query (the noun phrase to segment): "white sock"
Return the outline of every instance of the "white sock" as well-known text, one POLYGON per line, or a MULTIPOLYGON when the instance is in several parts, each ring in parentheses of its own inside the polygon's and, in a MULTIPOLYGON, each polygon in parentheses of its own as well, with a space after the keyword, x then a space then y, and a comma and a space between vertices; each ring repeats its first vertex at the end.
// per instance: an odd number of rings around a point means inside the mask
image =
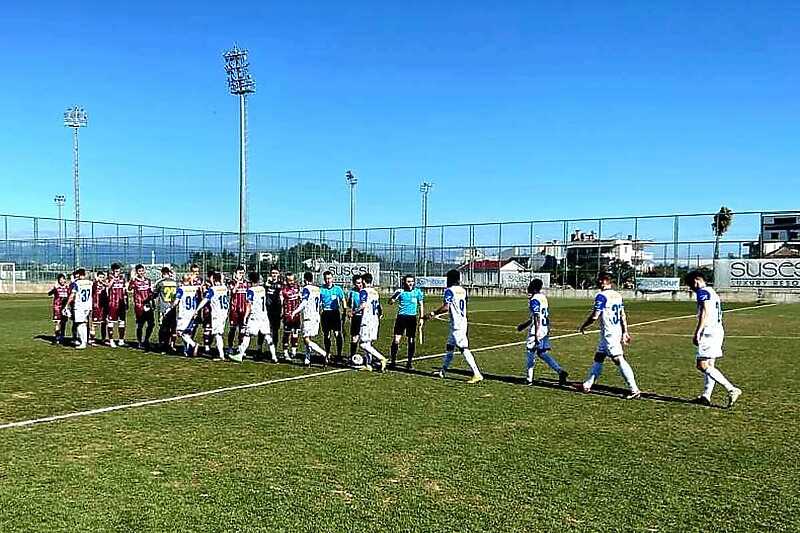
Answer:
POLYGON ((272 361, 273 360, 276 360, 276 351, 275 347, 272 343, 268 343, 269 352, 270 352, 272 361))
POLYGON ((86 346, 88 334, 87 329, 87 323, 80 323, 77 327, 77 331, 81 347, 82 346, 86 346))
POLYGON ((192 349, 197 345, 196 343, 189 334, 185 333, 181 335, 184 345, 184 349, 188 354, 188 351, 192 349))
POLYGON ((219 355, 220 358, 224 358, 224 350, 223 339, 222 335, 215 335, 215 344, 218 351, 219 355))
POLYGON ((371 356, 374 357, 380 361, 385 361, 386 357, 379 352, 372 346, 371 342, 365 342, 361 344, 362 349, 366 352, 371 356))
POLYGON ((449 367, 453 359, 454 355, 453 351, 448 351, 445 355, 443 359, 442 370, 447 370, 449 367))
POLYGON ((326 355, 325 351, 317 344, 313 341, 309 339, 309 340, 306 341, 306 346, 318 354, 322 356, 326 355))
POLYGON ((591 367, 587 379, 583 382, 584 387, 588 388, 592 387, 596 380, 598 380, 602 372, 603 367, 603 363, 594 362, 591 367))
POLYGON ((548 353, 550 352, 546 352, 539 355, 542 360, 546 362, 549 367, 555 372, 560 374, 562 371, 562 369, 555 359, 548 353))
POLYGON ((622 355, 620 356, 618 366, 620 373, 633 394, 640 391, 639 390, 635 380, 634 372, 629 364, 622 355))
POLYGON ((527 350, 526 354, 527 356, 527 363, 526 368, 527 372, 526 374, 528 383, 533 381, 534 369, 536 361, 536 354, 534 350, 527 350))
MULTIPOLYGON (((702 396, 709 400, 711 399, 716 382, 703 371, 704 386, 702 396)), ((709 367, 714 367, 714 360, 708 360, 709 367)))
POLYGON ((247 350, 249 346, 250 340, 251 339, 250 335, 245 335, 242 339, 242 340, 239 346, 239 354, 241 355, 245 355, 247 350))
POLYGON ((477 366, 476 362, 472 353, 469 349, 463 349, 463 355, 466 361, 470 367, 472 371, 474 376, 481 376, 481 373, 477 366))
POLYGON ((705 370, 705 375, 709 377, 714 381, 724 387, 730 394, 735 388, 733 385, 719 370, 712 366, 710 366, 705 370))

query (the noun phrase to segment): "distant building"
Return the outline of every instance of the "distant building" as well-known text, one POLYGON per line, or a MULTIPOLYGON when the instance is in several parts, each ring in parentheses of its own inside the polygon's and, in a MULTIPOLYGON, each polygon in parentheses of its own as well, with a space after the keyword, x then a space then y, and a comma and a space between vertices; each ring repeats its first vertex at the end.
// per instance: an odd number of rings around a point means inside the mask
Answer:
POLYGON ((646 251, 646 247, 653 242, 648 240, 635 240, 632 235, 627 235, 627 238, 614 237, 602 239, 598 238, 594 231, 586 233, 577 228, 570 236, 570 242, 565 246, 567 258, 570 264, 578 263, 582 264, 597 261, 599 253, 600 259, 615 260, 629 263, 639 272, 650 272, 654 267, 654 253, 646 251))
POLYGON ((779 250, 784 249, 783 253, 792 253, 785 251, 800 248, 800 213, 792 214, 764 214, 761 219, 760 241, 752 241, 744 244, 749 250, 749 257, 774 257, 779 250))
POLYGON ((512 273, 516 274, 529 272, 522 264, 514 260, 483 259, 465 263, 458 267, 462 275, 462 283, 467 284, 483 286, 487 286, 498 285, 502 276, 507 273, 512 273))

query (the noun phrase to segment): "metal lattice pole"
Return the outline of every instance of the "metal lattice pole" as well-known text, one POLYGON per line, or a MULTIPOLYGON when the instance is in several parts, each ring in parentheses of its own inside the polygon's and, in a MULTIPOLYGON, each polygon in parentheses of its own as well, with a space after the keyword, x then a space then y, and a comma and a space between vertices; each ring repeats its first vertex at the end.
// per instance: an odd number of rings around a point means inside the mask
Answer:
POLYGON ((84 109, 78 106, 68 108, 64 115, 64 125, 73 129, 73 176, 75 219, 74 264, 75 268, 79 267, 81 262, 80 255, 80 196, 79 173, 79 152, 78 131, 80 127, 86 127, 88 124, 88 116, 84 109))
POLYGON ((420 186, 420 191, 422 194, 422 262, 423 266, 422 271, 423 276, 427 276, 427 236, 428 214, 428 195, 434 184, 430 182, 422 182, 420 186))
POLYGON ((345 177, 350 189, 350 233, 349 237, 350 257, 350 261, 354 262, 354 252, 353 248, 354 244, 354 227, 355 205, 355 187, 358 182, 358 178, 353 174, 351 170, 345 172, 345 177))

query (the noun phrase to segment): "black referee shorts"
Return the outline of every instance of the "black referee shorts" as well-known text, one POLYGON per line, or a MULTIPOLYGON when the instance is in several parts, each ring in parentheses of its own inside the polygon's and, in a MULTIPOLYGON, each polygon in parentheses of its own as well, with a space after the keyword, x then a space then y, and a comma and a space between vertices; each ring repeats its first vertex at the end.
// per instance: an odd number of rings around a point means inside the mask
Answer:
POLYGON ((323 310, 321 316, 321 324, 323 333, 327 333, 331 331, 335 332, 340 331, 342 326, 341 315, 338 309, 332 310, 323 310))
POLYGON ((415 338, 417 329, 417 319, 416 315, 398 315, 395 321, 394 328, 394 335, 404 335, 409 338, 415 338))
POLYGON ((351 338, 359 335, 362 321, 362 314, 356 314, 351 317, 350 326, 350 334, 351 338))

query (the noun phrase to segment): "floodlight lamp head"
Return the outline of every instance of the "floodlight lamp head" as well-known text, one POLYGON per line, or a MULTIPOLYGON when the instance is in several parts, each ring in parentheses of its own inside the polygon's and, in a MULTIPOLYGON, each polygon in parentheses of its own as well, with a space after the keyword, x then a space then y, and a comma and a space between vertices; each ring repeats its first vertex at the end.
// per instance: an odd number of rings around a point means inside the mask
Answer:
POLYGON ((235 95, 243 95, 255 92, 255 82, 249 72, 248 50, 241 49, 235 44, 234 47, 223 54, 225 62, 225 71, 227 75, 227 81, 230 92, 235 95))
POLYGON ((66 110, 64 114, 64 125, 67 127, 78 128, 87 126, 88 122, 88 116, 86 112, 82 107, 74 106, 66 110))
POLYGON ((63 195, 56 195, 54 198, 55 203, 58 205, 64 205, 66 201, 66 197, 63 195))
POLYGON ((345 175, 347 183, 353 186, 358 183, 358 178, 351 172, 353 171, 348 170, 345 175))
POLYGON ((424 194, 428 193, 432 188, 433 187, 433 183, 429 182, 423 182, 420 186, 420 191, 424 194))

